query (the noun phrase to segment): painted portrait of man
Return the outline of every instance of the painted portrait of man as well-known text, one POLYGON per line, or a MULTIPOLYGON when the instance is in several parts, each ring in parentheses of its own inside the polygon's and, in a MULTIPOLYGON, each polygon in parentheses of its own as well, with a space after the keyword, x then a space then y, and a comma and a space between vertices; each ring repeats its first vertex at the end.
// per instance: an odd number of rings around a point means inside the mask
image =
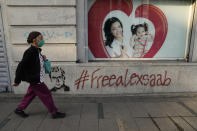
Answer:
POLYGON ((68 91, 70 90, 69 85, 68 87, 65 83, 66 78, 65 75, 65 71, 60 67, 52 67, 52 68, 50 76, 51 81, 53 85, 53 89, 52 87, 51 91, 56 92, 58 90, 63 89, 63 91, 68 91))

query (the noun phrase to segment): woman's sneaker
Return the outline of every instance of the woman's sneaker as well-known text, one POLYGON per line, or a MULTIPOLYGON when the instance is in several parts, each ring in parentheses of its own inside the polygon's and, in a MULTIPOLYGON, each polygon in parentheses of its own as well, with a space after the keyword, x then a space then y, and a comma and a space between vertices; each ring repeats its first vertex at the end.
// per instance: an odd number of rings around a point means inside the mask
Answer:
POLYGON ((16 114, 24 118, 28 117, 30 115, 27 114, 22 110, 15 109, 14 113, 15 111, 15 115, 16 114))
POLYGON ((53 120, 54 119, 59 118, 63 118, 67 115, 65 113, 57 112, 56 113, 52 115, 53 120))

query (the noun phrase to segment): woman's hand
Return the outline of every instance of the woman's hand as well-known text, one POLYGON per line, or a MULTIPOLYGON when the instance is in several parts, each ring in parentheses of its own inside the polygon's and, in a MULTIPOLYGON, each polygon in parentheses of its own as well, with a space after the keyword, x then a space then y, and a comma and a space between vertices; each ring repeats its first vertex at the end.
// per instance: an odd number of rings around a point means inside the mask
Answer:
POLYGON ((42 55, 44 61, 47 59, 45 55, 42 55))
POLYGON ((126 52, 127 51, 126 47, 122 45, 121 48, 121 52, 126 52))
POLYGON ((13 83, 12 86, 18 86, 20 84, 16 83, 13 83))
POLYGON ((124 58, 122 57, 127 56, 127 52, 126 54, 127 50, 127 48, 126 47, 122 45, 121 48, 121 54, 120 58, 124 58))
POLYGON ((151 34, 147 31, 146 34, 147 39, 146 37, 147 41, 148 39, 148 42, 153 42, 153 35, 151 34))

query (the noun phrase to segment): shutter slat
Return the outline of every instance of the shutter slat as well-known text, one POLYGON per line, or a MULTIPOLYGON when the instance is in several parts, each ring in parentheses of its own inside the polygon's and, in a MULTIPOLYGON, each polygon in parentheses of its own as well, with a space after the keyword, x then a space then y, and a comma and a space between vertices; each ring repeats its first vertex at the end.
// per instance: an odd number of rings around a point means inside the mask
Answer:
POLYGON ((0 81, 6 82, 8 78, 6 77, 0 77, 0 81))
POLYGON ((7 61, 3 56, 1 59, 0 57, 0 61, 3 62, 7 62, 7 61))
POLYGON ((8 73, 5 72, 0 74, 0 78, 3 77, 8 77, 8 73))
POLYGON ((0 68, 6 68, 8 66, 4 63, 0 63, 0 68))
POLYGON ((4 88, 9 86, 10 85, 6 82, 0 82, 0 88, 4 88))
POLYGON ((0 56, 4 56, 5 55, 4 52, 0 52, 0 56))
POLYGON ((3 73, 7 73, 7 71, 8 73, 7 68, 0 68, 0 74, 3 73))
MULTIPOLYGON (((6 90, 6 88, 0 88, 0 92, 5 92, 6 90)), ((1 85, 0 84, 0 86, 1 86, 1 85)))
POLYGON ((7 53, 6 51, 4 39, 4 35, 2 22, 1 7, 0 10, 0 92, 10 90, 12 89, 9 89, 10 85, 10 80, 8 66, 8 62, 6 54, 7 53))
POLYGON ((0 48, 0 52, 4 52, 3 48, 0 48))

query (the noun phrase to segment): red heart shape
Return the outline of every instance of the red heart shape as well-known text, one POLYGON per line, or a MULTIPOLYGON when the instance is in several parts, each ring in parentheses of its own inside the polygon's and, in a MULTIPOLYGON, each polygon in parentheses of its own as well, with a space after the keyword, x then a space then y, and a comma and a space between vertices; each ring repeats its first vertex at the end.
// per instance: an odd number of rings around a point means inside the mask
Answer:
MULTIPOLYGON (((132 12, 133 7, 132 5, 132 1, 130 0, 121 0, 123 1, 115 0, 97 0, 93 5, 89 11, 88 16, 88 45, 91 51, 95 58, 106 58, 110 57, 105 47, 105 44, 103 39, 102 30, 102 25, 105 18, 107 14, 114 10, 118 10, 122 11, 128 15, 129 16, 132 12)), ((163 44, 165 40, 167 33, 168 27, 167 20, 164 14, 160 9, 155 6, 151 5, 143 4, 136 9, 135 14, 136 17, 141 17, 149 19, 154 25, 155 27, 155 37, 152 46, 148 52, 144 57, 145 58, 150 58, 154 56, 159 50, 163 44)))
POLYGON ((164 14, 160 9, 155 6, 146 4, 145 4, 138 6, 135 12, 135 16, 137 17, 141 17, 149 19, 153 24, 155 28, 155 36, 152 47, 150 49, 144 57, 145 58, 151 58, 155 56, 155 55, 159 50, 162 46, 165 40, 168 30, 168 25, 167 20, 164 14))
POLYGON ((95 58, 105 58, 110 57, 107 52, 103 39, 102 30, 102 24, 107 14, 114 10, 120 10, 124 12, 129 16, 131 14, 132 10, 132 4, 131 0, 121 0, 123 1, 115 0, 97 0, 93 5, 89 11, 88 16, 88 44, 91 51, 95 58))

